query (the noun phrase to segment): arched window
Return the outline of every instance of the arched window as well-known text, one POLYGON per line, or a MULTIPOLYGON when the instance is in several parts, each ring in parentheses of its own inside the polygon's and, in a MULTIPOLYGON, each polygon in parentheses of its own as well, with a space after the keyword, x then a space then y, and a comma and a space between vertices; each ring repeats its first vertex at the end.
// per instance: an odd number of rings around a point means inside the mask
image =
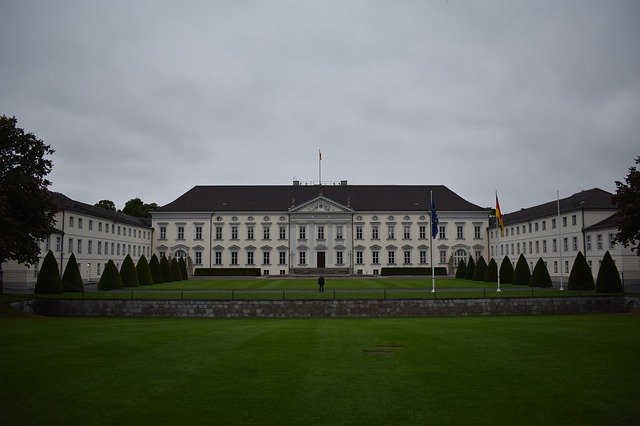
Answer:
POLYGON ((464 249, 460 248, 461 249, 456 250, 454 254, 454 266, 456 266, 457 268, 458 263, 462 260, 466 260, 468 256, 467 257, 467 253, 464 249))
POLYGON ((186 260, 187 259, 187 255, 185 251, 180 249, 181 250, 177 250, 174 254, 174 257, 178 259, 182 258, 186 260))

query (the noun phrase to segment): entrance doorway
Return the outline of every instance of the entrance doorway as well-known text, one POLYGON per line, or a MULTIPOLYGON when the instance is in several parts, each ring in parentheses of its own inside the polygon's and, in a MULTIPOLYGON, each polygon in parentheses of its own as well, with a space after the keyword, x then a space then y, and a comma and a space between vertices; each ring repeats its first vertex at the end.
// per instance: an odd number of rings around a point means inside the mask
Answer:
POLYGON ((317 268, 325 268, 325 252, 317 252, 317 268))

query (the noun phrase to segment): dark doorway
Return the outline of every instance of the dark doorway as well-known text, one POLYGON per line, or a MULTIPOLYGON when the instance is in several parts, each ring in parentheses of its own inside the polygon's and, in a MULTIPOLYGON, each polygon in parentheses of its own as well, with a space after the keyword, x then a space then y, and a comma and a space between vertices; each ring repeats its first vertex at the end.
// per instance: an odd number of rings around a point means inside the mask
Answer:
POLYGON ((317 255, 317 268, 325 268, 325 252, 318 252, 317 255))

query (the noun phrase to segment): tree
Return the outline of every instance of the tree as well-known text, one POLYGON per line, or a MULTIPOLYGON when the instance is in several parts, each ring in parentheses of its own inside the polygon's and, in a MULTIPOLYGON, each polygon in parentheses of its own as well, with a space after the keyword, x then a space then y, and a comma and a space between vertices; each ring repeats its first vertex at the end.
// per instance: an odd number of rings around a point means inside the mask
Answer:
POLYGON ((116 211, 116 207, 114 202, 110 200, 104 199, 99 201, 99 202, 95 204, 96 207, 100 207, 110 211, 116 211))
POLYGON ((597 292, 606 293, 619 293, 623 291, 621 279, 617 267, 608 250, 604 256, 600 265, 595 285, 597 292))
POLYGON ((134 263, 130 255, 127 255, 124 260, 120 270, 120 274, 122 281, 124 287, 138 287, 139 285, 138 276, 136 268, 134 263))
POLYGON ((469 261, 467 262, 466 273, 465 279, 470 280, 472 280, 474 275, 475 266, 475 262, 473 258, 474 257, 469 257, 469 261))
POLYGON ((121 289, 123 288, 123 284, 120 273, 119 273, 117 268, 113 261, 109 260, 106 265, 98 284, 98 290, 106 290, 121 289))
MULTIPOLYGON (((617 187, 616 194, 613 195, 612 200, 617 205, 620 210, 619 215, 615 221, 618 231, 615 237, 615 241, 622 244, 626 247, 631 246, 631 250, 636 252, 636 255, 640 256, 640 171, 634 167, 630 167, 629 173, 625 179, 626 184, 619 181, 615 182, 617 187)), ((635 160, 635 164, 640 164, 640 155, 635 160)))
POLYGON ((188 273, 186 263, 186 261, 181 257, 178 262, 179 264, 180 269, 182 278, 184 280, 188 280, 188 273))
POLYGON ((35 294, 57 294, 62 293, 63 289, 62 283, 60 276, 57 262, 52 251, 49 251, 44 259, 38 275, 35 287, 35 294))
POLYGON ((535 266, 532 274, 529 283, 531 287, 552 287, 552 283, 546 264, 540 256, 535 266))
POLYGON ((174 281, 181 281, 182 279, 182 275, 177 258, 173 257, 170 263, 171 274, 173 282, 174 281))
POLYGON ((3 290, 3 281, 2 264, 8 260, 34 265, 38 264, 40 251, 38 242, 47 238, 54 232, 54 218, 56 206, 47 189, 51 182, 45 178, 52 170, 52 162, 45 157, 54 153, 50 146, 45 144, 31 133, 25 133, 23 129, 16 127, 17 120, 3 115, 0 119, 0 295, 3 290))
POLYGON ((512 283, 513 279, 514 271, 513 266, 509 257, 506 255, 501 263, 500 270, 500 281, 505 284, 512 283))
POLYGON ((516 267, 513 275, 513 279, 512 283, 515 285, 529 285, 531 274, 529 267, 525 258, 523 254, 521 254, 516 264, 516 267))
POLYGON ((122 213, 132 216, 143 218, 151 218, 151 210, 157 209, 158 207, 156 203, 146 204, 139 198, 134 198, 126 202, 124 208, 122 209, 122 213))
POLYGON ((494 258, 492 258, 489 263, 486 269, 484 280, 486 282, 497 282, 498 276, 498 272, 497 263, 494 258))
POLYGON ((77 261, 73 252, 70 256, 62 277, 63 287, 63 292, 79 292, 84 291, 83 282, 78 266, 77 261))
POLYGON ((173 281, 170 264, 168 260, 165 256, 162 256, 160 260, 160 267, 162 275, 162 281, 165 282, 171 282, 173 281))
POLYGON ((153 254, 149 263, 151 274, 153 280, 153 284, 159 284, 163 283, 163 278, 160 261, 158 259, 157 255, 153 254))
POLYGON ((476 281, 484 281, 484 277, 486 272, 487 266, 487 264, 483 257, 484 256, 480 256, 478 261, 475 267, 473 275, 473 280, 476 281))
POLYGON ((138 261, 136 268, 138 276, 139 285, 153 285, 153 280, 152 275, 149 263, 147 262, 146 258, 143 254, 138 261))
POLYGON ((466 275, 466 264, 464 260, 465 259, 461 259, 458 264, 455 277, 457 279, 465 279, 466 275))
POLYGON ((578 252, 573 264, 568 281, 568 290, 593 290, 595 286, 592 274, 588 264, 582 252, 578 252))

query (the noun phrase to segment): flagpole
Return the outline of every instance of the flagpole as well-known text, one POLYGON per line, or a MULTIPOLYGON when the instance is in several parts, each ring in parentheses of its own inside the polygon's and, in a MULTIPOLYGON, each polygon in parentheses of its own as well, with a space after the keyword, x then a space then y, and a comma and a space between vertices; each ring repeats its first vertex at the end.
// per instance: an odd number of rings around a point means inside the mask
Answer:
POLYGON ((319 148, 319 160, 318 164, 319 174, 319 186, 321 186, 321 162, 322 158, 321 154, 321 150, 319 148))
POLYGON ((430 191, 430 208, 429 212, 431 229, 429 229, 430 243, 430 258, 432 277, 432 288, 431 292, 434 293, 436 292, 435 285, 435 279, 433 259, 432 239, 433 229, 433 219, 432 215, 433 209, 433 200, 432 191, 430 191))
MULTIPOLYGON (((500 243, 501 227, 498 219, 498 215, 501 215, 501 211, 496 210, 496 214, 497 236, 496 257, 497 256, 498 248, 500 247, 500 243)), ((501 292, 502 291, 500 287, 500 271, 498 267, 497 282, 497 292, 501 292)), ((498 209, 498 201, 497 190, 495 191, 496 199, 496 209, 498 209)))
POLYGON ((557 189, 557 213, 558 243, 558 247, 560 259, 560 286, 559 290, 562 291, 564 290, 563 283, 563 259, 562 252, 563 248, 562 239, 561 226, 560 207, 559 196, 559 192, 557 189))

